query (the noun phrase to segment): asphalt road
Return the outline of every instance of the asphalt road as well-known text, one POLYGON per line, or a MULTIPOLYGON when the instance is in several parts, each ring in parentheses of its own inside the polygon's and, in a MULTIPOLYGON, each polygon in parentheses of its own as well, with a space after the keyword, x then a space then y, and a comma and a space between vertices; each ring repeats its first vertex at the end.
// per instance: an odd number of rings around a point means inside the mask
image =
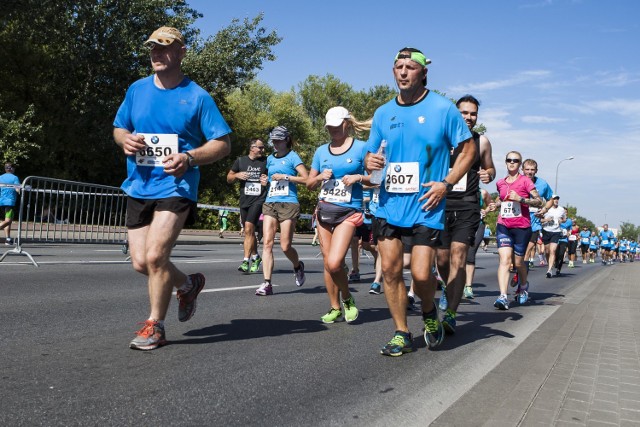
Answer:
POLYGON ((242 254, 239 240, 226 239, 224 243, 196 245, 180 244, 174 249, 173 261, 186 273, 201 272, 208 278, 194 318, 184 324, 177 321, 177 302, 171 304, 166 325, 168 345, 152 352, 131 351, 127 345, 149 312, 145 279, 131 269, 119 247, 95 245, 36 245, 24 247, 41 266, 33 267, 26 257, 11 255, 0 264, 0 367, 2 374, 0 393, 0 425, 212 425, 241 426, 428 425, 510 353, 561 304, 566 293, 575 289, 600 266, 579 264, 562 278, 545 279, 543 268, 535 268, 530 275, 532 303, 503 312, 495 311, 497 254, 479 251, 475 287, 477 298, 460 306, 457 332, 434 351, 427 350, 421 335, 420 312, 409 313, 416 351, 398 358, 382 357, 378 351, 392 336, 393 328, 383 295, 368 295, 373 270, 372 259, 361 259, 362 282, 351 287, 361 315, 356 322, 325 325, 318 319, 330 308, 322 280, 322 259, 307 240, 297 246, 307 270, 307 284, 297 289, 290 264, 277 249, 273 297, 256 297, 254 291, 262 280, 262 274, 244 275, 236 270, 242 254))

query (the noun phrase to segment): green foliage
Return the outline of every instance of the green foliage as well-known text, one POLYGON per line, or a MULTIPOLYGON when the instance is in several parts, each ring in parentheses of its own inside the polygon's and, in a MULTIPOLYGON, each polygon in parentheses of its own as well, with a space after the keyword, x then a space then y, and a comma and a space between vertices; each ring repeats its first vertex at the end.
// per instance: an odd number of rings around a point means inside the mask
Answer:
POLYGON ((0 111, 0 151, 3 157, 0 161, 4 162, 9 161, 16 163, 21 159, 28 159, 31 151, 40 148, 39 144, 33 141, 39 140, 41 136, 42 125, 33 124, 34 116, 34 109, 33 105, 29 105, 23 115, 17 117, 16 113, 12 111, 0 111))
POLYGON ((636 226, 628 222, 622 222, 622 223, 618 232, 618 238, 624 238, 629 239, 640 240, 640 226, 636 226))

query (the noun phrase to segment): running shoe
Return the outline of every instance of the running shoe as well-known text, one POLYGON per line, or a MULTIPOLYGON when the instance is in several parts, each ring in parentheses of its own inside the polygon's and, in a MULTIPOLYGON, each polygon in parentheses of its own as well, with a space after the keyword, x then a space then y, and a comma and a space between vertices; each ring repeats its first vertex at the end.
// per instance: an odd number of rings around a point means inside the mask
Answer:
POLYGON ((356 272, 352 271, 348 276, 348 281, 349 283, 360 282, 361 279, 360 276, 359 272, 356 272))
POLYGON ((444 329, 447 334, 453 334, 455 333, 456 323, 456 318, 455 320, 456 313, 452 310, 446 310, 446 311, 441 323, 442 323, 444 329))
POLYGON ((335 322, 339 320, 342 315, 342 311, 340 309, 336 309, 332 307, 329 310, 326 314, 321 317, 321 321, 324 323, 330 324, 335 322))
POLYGON ((299 266, 298 271, 294 269, 296 286, 300 287, 304 284, 306 279, 304 267, 304 263, 301 261, 299 261, 299 266))
POLYGON ((534 266, 534 261, 532 260, 530 260, 528 264, 529 269, 530 269, 534 268, 535 264, 534 266))
POLYGON ((474 294, 471 286, 465 286, 463 292, 463 296, 467 299, 474 299, 474 294))
POLYGON ((547 278, 551 278, 552 277, 552 273, 551 270, 548 270, 546 274, 546 275, 547 278))
POLYGON ((255 292, 255 295, 260 296, 264 296, 273 295, 273 289, 271 284, 267 282, 263 282, 260 286, 255 292))
POLYGON ((434 308, 432 316, 425 319, 423 319, 424 323, 424 338, 427 345, 430 349, 434 348, 442 343, 444 339, 445 332, 442 324, 438 318, 438 309, 434 302, 434 308))
POLYGON ((568 266, 570 268, 574 268, 574 263, 573 261, 569 261, 568 266))
POLYGON ((345 320, 348 323, 355 321, 358 317, 359 312, 355 304, 353 296, 350 296, 347 300, 343 300, 342 303, 343 303, 345 320))
POLYGON ((509 310, 509 305, 508 300, 506 295, 501 295, 494 303, 494 307, 500 310, 509 310))
POLYGON ((555 277, 559 277, 561 276, 561 272, 558 268, 558 270, 556 270, 555 277))
POLYGON ((10 246, 14 244, 14 239, 12 238, 6 238, 5 241, 5 245, 10 246))
POLYGON ((443 311, 447 310, 448 307, 448 303, 446 293, 446 287, 443 286, 441 296, 439 300, 439 308, 442 312, 443 311))
POLYGON ((146 351, 147 350, 153 350, 161 346, 166 344, 165 332, 164 327, 157 322, 152 320, 148 320, 140 323, 144 326, 136 332, 136 336, 130 343, 129 348, 133 349, 146 351))
POLYGON ((403 355, 405 353, 409 353, 413 351, 413 346, 412 337, 410 333, 403 333, 399 331, 396 331, 394 337, 380 350, 380 354, 394 357, 403 355))
POLYGON ((606 260, 603 259, 602 261, 602 265, 606 265, 607 264, 606 260))
POLYGON ((541 265, 541 267, 546 265, 545 261, 544 260, 540 260, 539 265, 540 267, 541 265))
POLYGON ((407 310, 414 310, 415 308, 415 297, 414 295, 409 293, 407 296, 408 302, 407 310))
POLYGON ((518 273, 516 273, 512 278, 510 284, 511 287, 515 287, 520 284, 519 283, 518 273))
POLYGON ((528 300, 528 294, 529 282, 527 281, 524 287, 519 288, 519 291, 517 299, 518 303, 521 305, 525 304, 528 300))
POLYGON ((238 268, 238 271, 245 272, 245 273, 249 271, 250 267, 249 262, 248 260, 243 260, 243 261, 238 268))
POLYGON ((177 292, 177 298, 179 302, 178 319, 181 322, 185 322, 192 318, 196 311, 198 294, 201 292, 205 284, 205 278, 203 274, 199 273, 194 273, 196 274, 189 275, 191 286, 188 290, 180 289, 177 292))
POLYGON ((369 292, 371 294, 377 295, 381 294, 382 291, 381 284, 377 282, 373 282, 370 287, 369 292))
POLYGON ((251 266, 249 271, 252 273, 254 273, 258 272, 262 261, 261 257, 258 256, 257 258, 252 261, 251 266))

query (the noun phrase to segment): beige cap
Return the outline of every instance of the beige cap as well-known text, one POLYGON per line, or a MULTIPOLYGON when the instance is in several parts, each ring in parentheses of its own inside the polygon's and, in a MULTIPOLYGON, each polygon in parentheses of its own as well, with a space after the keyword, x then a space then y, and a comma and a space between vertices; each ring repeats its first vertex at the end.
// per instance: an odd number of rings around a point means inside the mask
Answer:
POLYGON ((144 44, 148 46, 152 43, 154 43, 166 46, 171 45, 174 41, 178 41, 183 47, 185 44, 184 38, 180 31, 175 28, 171 27, 160 27, 152 33, 148 40, 144 44))

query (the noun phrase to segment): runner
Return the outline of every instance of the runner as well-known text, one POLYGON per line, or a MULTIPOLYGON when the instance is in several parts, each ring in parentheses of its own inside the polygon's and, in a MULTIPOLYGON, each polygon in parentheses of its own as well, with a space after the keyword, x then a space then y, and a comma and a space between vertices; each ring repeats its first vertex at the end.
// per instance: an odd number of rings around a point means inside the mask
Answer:
POLYGON ((174 27, 161 27, 154 31, 145 43, 149 50, 151 65, 154 73, 135 82, 129 87, 114 120, 113 139, 127 157, 127 177, 120 188, 128 195, 126 222, 130 254, 133 268, 148 278, 150 314, 129 345, 130 349, 153 350, 166 343, 164 322, 174 288, 179 302, 178 319, 183 323, 194 316, 198 296, 205 284, 205 277, 200 272, 186 276, 171 261, 171 251, 183 227, 195 223, 198 185, 200 180, 200 166, 220 160, 229 154, 231 146, 229 135, 231 131, 209 93, 185 76, 180 67, 187 52, 183 35, 174 27))
POLYGON ((590 241, 591 233, 586 225, 583 225, 582 229, 579 234, 580 248, 582 260, 582 263, 585 264, 588 262, 590 254, 589 252, 590 248, 590 241))
MULTIPOLYGON (((480 102, 471 95, 464 95, 456 104, 469 129, 472 133, 477 155, 469 171, 447 192, 445 210, 445 227, 440 236, 442 245, 437 249, 437 261, 438 271, 445 284, 440 302, 440 310, 446 310, 442 321, 445 331, 450 334, 455 333, 457 310, 467 283, 465 263, 469 249, 474 243, 477 230, 481 221, 479 182, 487 184, 494 180, 496 173, 492 158, 491 144, 487 137, 472 130, 476 126, 480 102)), ((450 166, 454 165, 461 147, 453 150, 450 159, 450 166)))
POLYGON ((527 248, 526 259, 529 263, 530 268, 534 268, 534 259, 536 250, 538 249, 539 263, 540 267, 545 265, 544 252, 542 244, 538 245, 538 241, 541 240, 541 234, 542 226, 540 222, 541 216, 552 207, 552 203, 551 199, 553 194, 552 190, 548 183, 543 179, 536 176, 538 169, 538 163, 533 159, 529 158, 524 161, 522 165, 522 171, 534 184, 545 206, 540 209, 536 207, 530 207, 530 215, 532 234, 527 248))
POLYGON ((303 262, 299 260, 298 253, 292 245, 292 241, 296 223, 300 210, 297 194, 297 185, 306 183, 308 172, 298 154, 292 150, 293 140, 287 128, 283 126, 277 126, 270 131, 268 144, 274 147, 275 152, 267 157, 267 163, 268 176, 261 178, 262 185, 269 185, 267 197, 263 207, 264 218, 263 223, 263 273, 264 281, 254 293, 259 296, 273 295, 272 276, 274 266, 273 247, 278 226, 280 229, 280 245, 283 252, 293 265, 296 286, 302 286, 306 280, 303 262))
POLYGON ((568 251, 569 261, 568 268, 575 268, 576 255, 578 243, 578 236, 580 232, 579 224, 578 226, 575 218, 571 218, 572 226, 569 231, 568 238, 568 251))
POLYGON ((552 197, 553 203, 553 207, 544 214, 544 218, 540 221, 543 227, 542 238, 545 248, 545 252, 548 262, 548 270, 546 274, 546 278, 550 278, 554 275, 552 270, 556 264, 556 251, 559 239, 562 237, 561 225, 566 219, 566 211, 563 207, 559 206, 559 196, 554 194, 552 197))
POLYGON ((421 298, 425 340, 429 348, 437 347, 444 340, 444 332, 434 300, 436 285, 432 270, 440 233, 444 226, 444 198, 448 190, 466 174, 475 158, 475 146, 471 134, 460 113, 449 100, 427 88, 427 65, 431 62, 418 49, 402 48, 396 56, 393 67, 394 78, 399 89, 399 95, 376 110, 368 143, 367 169, 373 171, 384 169, 383 182, 380 187, 380 203, 374 225, 374 234, 377 238, 384 276, 385 295, 395 327, 394 337, 380 350, 382 355, 397 356, 413 351, 413 343, 407 320, 407 294, 402 272, 403 243, 411 247, 411 270, 416 294, 421 298), (461 146, 457 160, 449 173, 450 150, 461 146), (386 154, 381 153, 382 140, 386 140, 386 154))
POLYGON ((265 201, 267 193, 267 187, 263 185, 261 181, 266 182, 266 168, 265 145, 263 141, 258 138, 253 138, 249 144, 249 154, 236 159, 227 175, 227 183, 232 184, 239 181, 240 185, 239 205, 240 209, 240 220, 244 236, 243 244, 244 258, 237 270, 246 273, 253 273, 258 271, 262 260, 258 253, 258 242, 256 236, 256 231, 262 212, 262 206, 265 201))
POLYGON ((319 201, 316 210, 317 224, 321 249, 324 260, 324 279, 331 306, 329 310, 321 319, 323 323, 333 323, 343 316, 340 301, 344 310, 344 318, 346 322, 354 322, 358 316, 358 310, 349 289, 347 272, 343 269, 344 259, 353 239, 357 227, 363 225, 363 184, 369 184, 369 176, 364 175, 364 159, 366 143, 355 138, 356 134, 370 129, 370 122, 360 122, 351 115, 346 108, 338 106, 327 110, 325 127, 328 131, 332 141, 321 146, 315 151, 306 187, 313 191, 320 186, 319 201))
MULTIPOLYGON (((590 263, 595 263, 595 259, 597 255, 600 244, 600 239, 598 235, 597 235, 595 231, 592 231, 591 234, 589 241, 589 252, 590 260, 589 258, 590 263)), ((602 252, 601 255, 602 257, 602 252)))
POLYGON ((474 297, 472 287, 475 271, 475 262, 478 249, 485 238, 486 234, 485 231, 490 229, 485 225, 485 219, 486 213, 490 211, 489 207, 491 206, 491 199, 487 190, 481 188, 480 205, 480 212, 481 220, 477 230, 474 245, 469 250, 467 254, 465 270, 466 268, 466 282, 463 293, 463 296, 468 299, 473 299, 474 297))
POLYGON ((601 257, 602 263, 603 265, 612 264, 612 257, 613 253, 612 251, 615 237, 612 231, 608 229, 608 224, 604 224, 602 229, 599 234, 601 257))
POLYGON ((496 228, 496 237, 499 257, 498 280, 500 295, 493 305, 500 310, 509 310, 509 305, 507 294, 507 290, 509 282, 509 273, 512 257, 519 279, 516 294, 518 303, 523 304, 527 302, 529 285, 528 279, 528 270, 523 261, 531 233, 531 222, 529 210, 529 206, 540 207, 543 203, 539 196, 534 184, 528 177, 519 173, 519 168, 523 158, 518 151, 512 151, 506 154, 505 160, 508 174, 496 183, 499 195, 496 199, 495 207, 499 208, 499 213, 496 228))
POLYGON ((556 249, 555 258, 555 269, 556 267, 555 276, 561 276, 561 272, 567 250, 569 246, 569 237, 571 230, 573 224, 571 218, 566 218, 565 221, 560 224, 561 236, 558 241, 556 249))

